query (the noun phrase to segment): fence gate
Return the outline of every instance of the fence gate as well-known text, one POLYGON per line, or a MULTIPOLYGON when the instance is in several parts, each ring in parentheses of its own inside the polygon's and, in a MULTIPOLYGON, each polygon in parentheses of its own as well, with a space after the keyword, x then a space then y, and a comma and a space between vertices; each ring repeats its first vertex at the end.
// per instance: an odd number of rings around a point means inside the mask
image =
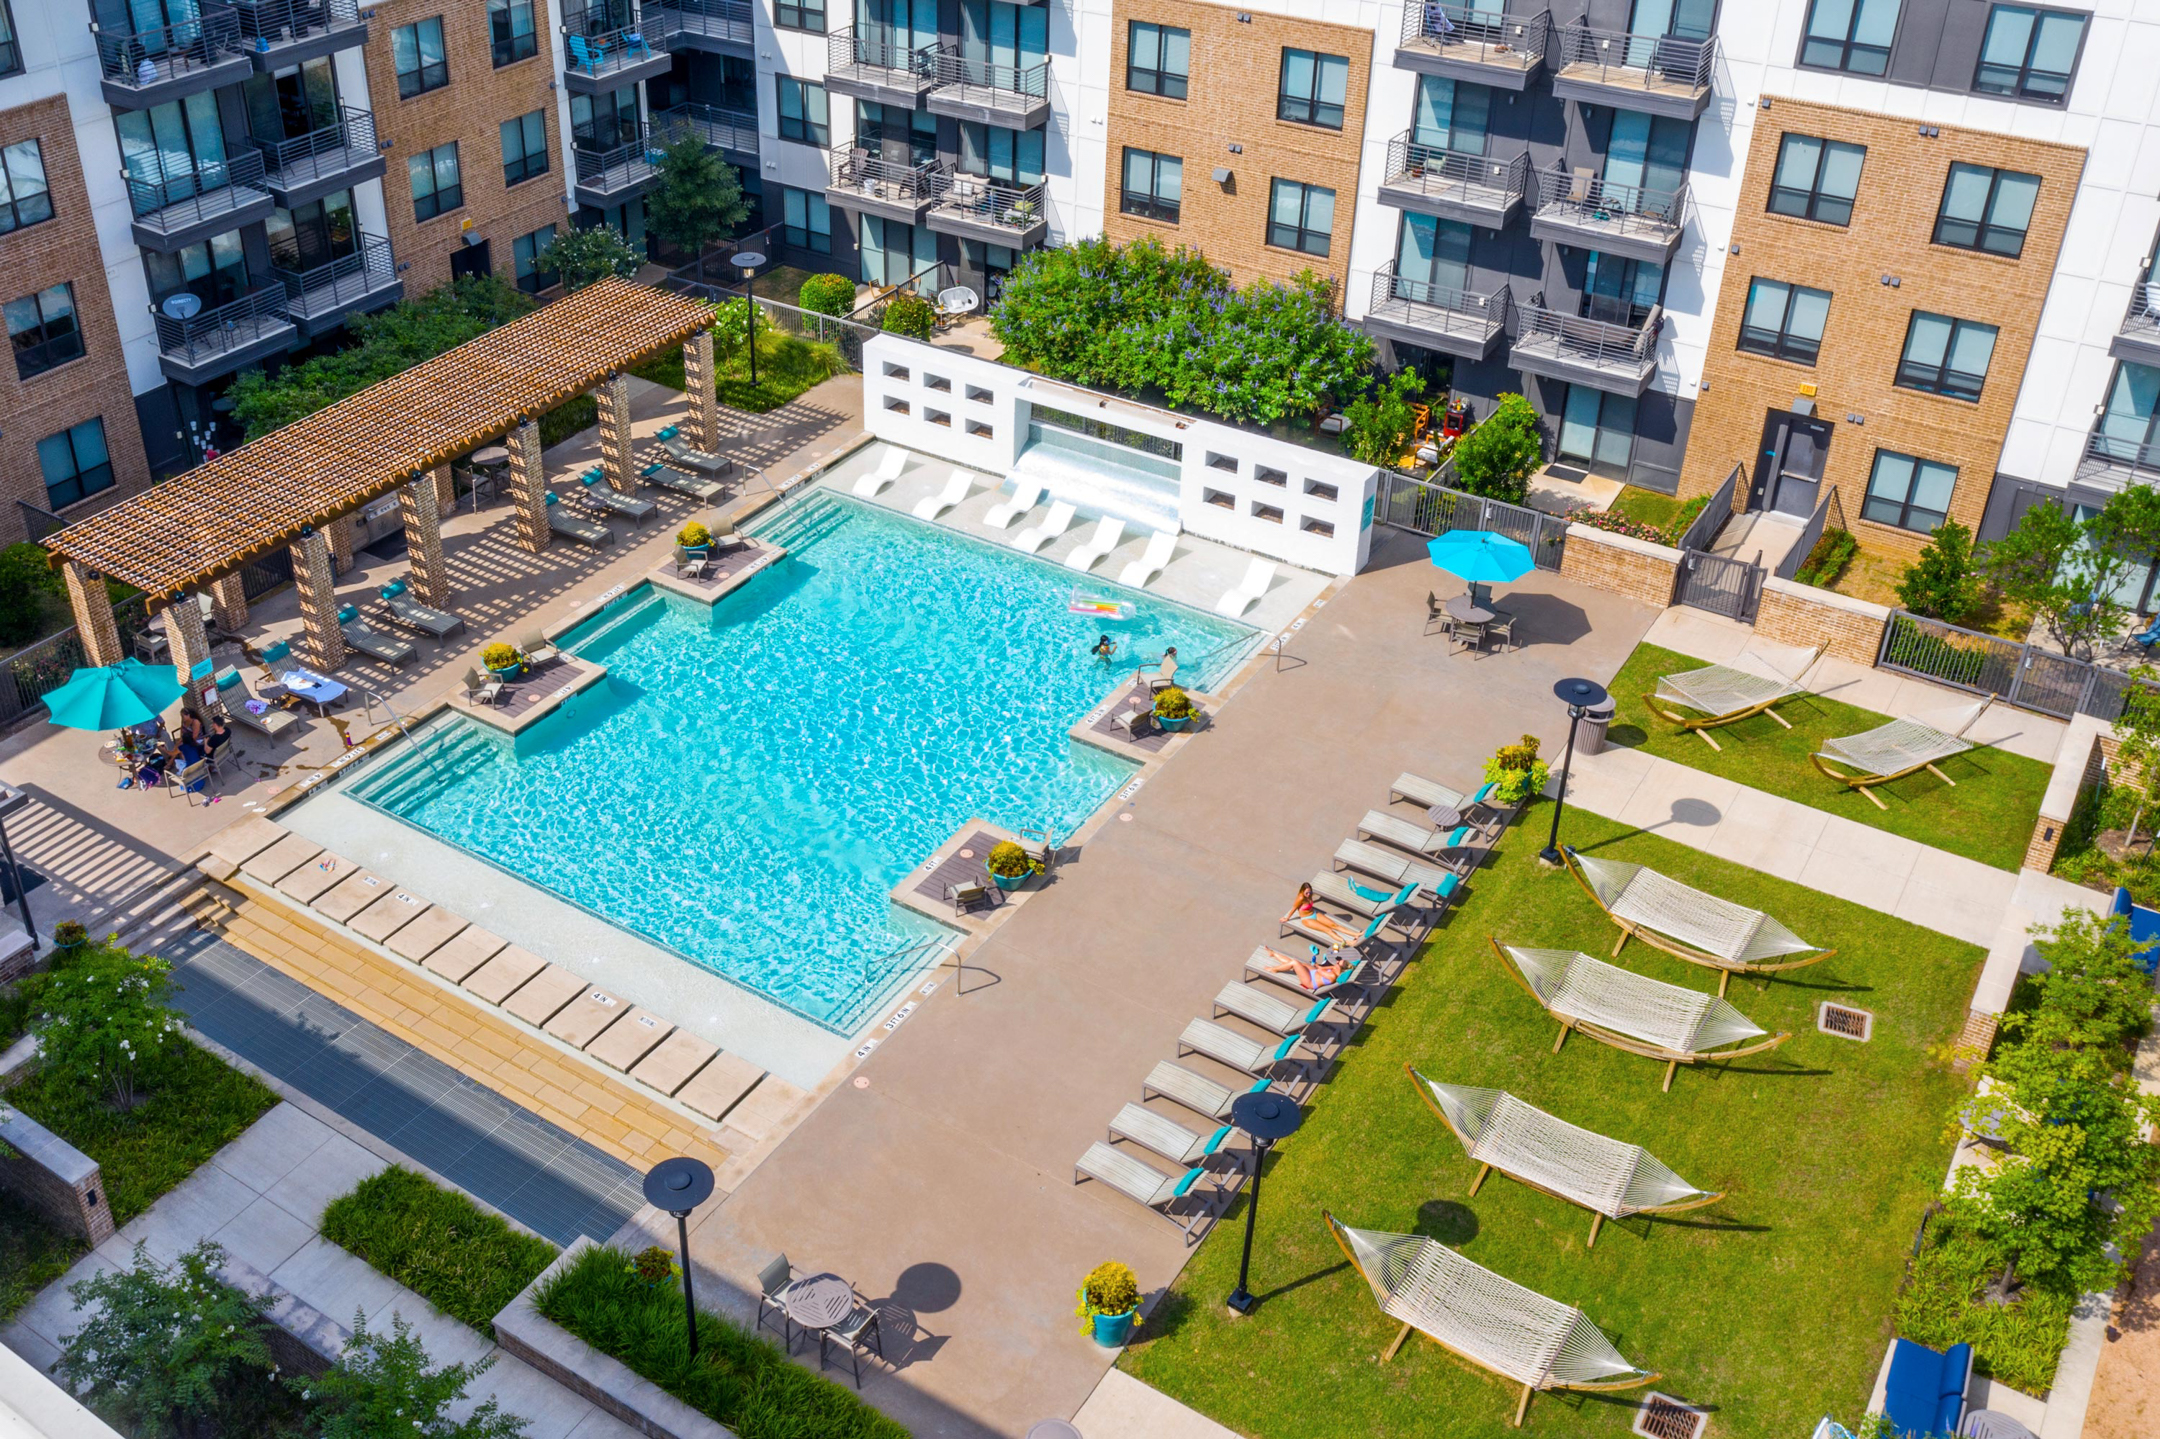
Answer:
POLYGON ((1761 566, 1746 561, 1696 550, 1686 551, 1678 568, 1674 601, 1752 624, 1765 572, 1761 566))

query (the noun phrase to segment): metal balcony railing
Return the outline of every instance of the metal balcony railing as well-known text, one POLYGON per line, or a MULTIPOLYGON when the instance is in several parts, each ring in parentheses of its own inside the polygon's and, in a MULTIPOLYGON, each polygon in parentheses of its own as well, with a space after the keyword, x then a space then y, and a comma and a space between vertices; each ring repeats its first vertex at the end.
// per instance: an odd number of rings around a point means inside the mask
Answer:
POLYGON ((937 86, 990 91, 997 95, 1017 97, 1024 100, 1039 100, 1047 97, 1049 64, 1047 59, 1023 67, 996 63, 984 58, 970 58, 953 49, 934 53, 929 74, 937 86))
POLYGON ((660 155, 658 137, 648 132, 640 138, 605 149, 590 148, 582 144, 574 147, 577 185, 604 194, 620 191, 651 178, 656 174, 660 155))
POLYGON ((310 178, 370 159, 380 153, 372 112, 352 106, 340 106, 338 117, 332 124, 300 136, 274 143, 252 138, 250 142, 261 154, 268 175, 279 179, 310 178))
POLYGON ((919 206, 942 195, 951 177, 939 162, 928 161, 912 166, 884 160, 859 149, 832 156, 830 189, 851 192, 888 203, 919 206))
POLYGON ((1045 183, 1022 187, 971 175, 952 174, 941 189, 935 207, 936 212, 1011 232, 1017 239, 1044 218, 1045 183))
POLYGON ((1690 192, 1684 183, 1675 191, 1652 190, 1638 185, 1618 184, 1560 166, 1536 174, 1537 215, 1592 227, 1609 234, 1663 238, 1677 233, 1686 223, 1690 192))
POLYGON ((900 33, 887 27, 878 27, 865 30, 849 27, 828 35, 828 73, 861 68, 883 70, 925 81, 930 78, 938 52, 934 40, 911 49, 900 33))
POLYGON ((318 36, 331 31, 358 28, 361 23, 356 0, 230 0, 248 50, 267 50, 278 44, 318 36))
POLYGON ((2128 469, 2135 472, 2160 472, 2160 437, 2153 436, 2148 422, 2145 432, 2136 436, 2110 436, 2098 425, 2090 435, 2085 450, 2086 459, 2111 467, 2128 469))
POLYGON ((141 90, 244 55, 240 20, 230 8, 207 8, 195 19, 143 30, 109 31, 92 24, 101 73, 108 83, 141 90))
POLYGON ((291 325, 285 314, 288 293, 283 285, 273 284, 258 289, 227 304, 200 312, 184 320, 176 319, 153 306, 154 325, 162 354, 194 367, 253 345, 291 325))
POLYGON ((1505 159, 1416 142, 1413 131, 1407 131, 1390 141, 1385 184, 1413 188, 1436 198, 1503 208, 1527 195, 1532 171, 1527 153, 1505 159))
POLYGON ((1550 46, 1553 62, 1561 69, 1597 83, 1674 93, 1701 93, 1712 87, 1718 50, 1717 37, 1698 40, 1675 36, 1648 36, 1572 25, 1554 27, 1550 46))
POLYGON ((287 302, 285 313, 297 321, 337 312, 396 281, 395 263, 389 244, 385 238, 361 233, 354 253, 306 269, 290 268, 286 262, 297 263, 297 255, 273 256, 273 274, 283 286, 287 302))
POLYGON ((663 9, 675 13, 677 32, 748 45, 754 40, 754 12, 749 0, 648 0, 647 12, 663 9))
POLYGON ((1515 349, 1622 373, 1637 373, 1654 358, 1656 337, 1663 324, 1662 309, 1653 309, 1641 326, 1627 326, 1559 312, 1534 303, 1518 306, 1516 311, 1521 323, 1515 349))
POLYGON ((259 186, 266 174, 263 151, 252 147, 238 150, 218 161, 198 161, 193 170, 175 173, 166 168, 163 155, 155 151, 136 158, 124 173, 133 212, 138 220, 149 221, 153 216, 159 229, 171 230, 213 217, 237 207, 238 199, 232 192, 237 187, 259 186))
POLYGON ((1396 261, 1390 260, 1375 273, 1370 309, 1408 323, 1421 325, 1445 333, 1486 339, 1506 326, 1512 306, 1511 289, 1505 285, 1493 293, 1480 293, 1440 285, 1398 274, 1396 261))
POLYGON ((637 23, 594 34, 582 34, 573 29, 565 30, 566 72, 597 80, 658 58, 665 53, 681 22, 677 12, 656 7, 646 11, 637 23))
POLYGON ((2150 342, 2160 341, 2160 266, 2147 270, 2133 286, 2130 300, 2118 332, 2126 336, 2135 336, 2150 342))
POLYGON ((1434 51, 1455 59, 1527 69, 1535 65, 1545 54, 1551 27, 1549 13, 1503 14, 1498 3, 1482 6, 1432 3, 1421 4, 1411 0, 1404 5, 1400 45, 1434 51))
POLYGON ((712 148, 754 154, 758 147, 756 114, 752 111, 735 111, 698 103, 686 103, 652 114, 650 128, 653 142, 662 148, 686 137, 696 138, 712 148))

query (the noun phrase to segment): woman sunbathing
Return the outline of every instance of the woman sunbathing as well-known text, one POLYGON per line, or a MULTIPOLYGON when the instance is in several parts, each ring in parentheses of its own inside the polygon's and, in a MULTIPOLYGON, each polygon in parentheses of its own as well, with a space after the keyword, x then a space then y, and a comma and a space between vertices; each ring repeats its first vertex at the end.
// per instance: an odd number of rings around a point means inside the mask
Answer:
POLYGON ((1299 987, 1311 994, 1336 984, 1356 963, 1356 955, 1333 949, 1323 958, 1317 945, 1311 945, 1309 961, 1285 955, 1271 949, 1266 950, 1275 962, 1264 967, 1271 972, 1295 972, 1299 987))
POLYGON ((1348 927, 1335 917, 1319 910, 1310 883, 1301 884, 1290 909, 1279 922, 1284 925, 1299 923, 1331 943, 1339 945, 1354 945, 1364 936, 1358 931, 1348 927))

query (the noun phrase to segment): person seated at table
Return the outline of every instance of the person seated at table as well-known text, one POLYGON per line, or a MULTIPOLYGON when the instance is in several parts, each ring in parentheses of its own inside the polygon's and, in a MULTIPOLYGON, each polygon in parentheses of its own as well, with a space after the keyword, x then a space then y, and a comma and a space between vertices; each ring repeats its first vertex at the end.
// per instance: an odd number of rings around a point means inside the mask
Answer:
POLYGON ((214 760, 218 758, 223 750, 233 739, 227 723, 223 715, 214 713, 210 717, 203 739, 203 746, 208 756, 214 760))
POLYGON ((180 738, 184 742, 191 742, 199 748, 203 746, 205 735, 205 727, 201 716, 192 709, 184 709, 181 718, 180 738))
POLYGON ((1309 959, 1287 956, 1270 948, 1266 951, 1275 962, 1264 966, 1269 972, 1295 972, 1299 987, 1310 993, 1315 993, 1336 983, 1355 963, 1356 955, 1340 949, 1330 950, 1324 957, 1316 943, 1309 947, 1309 959))
POLYGON ((1287 924, 1300 919, 1310 928, 1328 938, 1331 943, 1341 945, 1354 945, 1360 937, 1359 932, 1345 925, 1339 919, 1318 909, 1311 883, 1301 883, 1289 911, 1282 918, 1280 923, 1287 924))

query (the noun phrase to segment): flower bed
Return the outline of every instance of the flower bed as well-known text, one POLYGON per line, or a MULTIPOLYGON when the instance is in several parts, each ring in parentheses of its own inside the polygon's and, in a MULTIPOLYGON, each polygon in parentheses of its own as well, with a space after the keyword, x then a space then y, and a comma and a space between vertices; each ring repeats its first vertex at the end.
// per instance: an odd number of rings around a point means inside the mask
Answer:
POLYGON ((443 1189, 411 1170, 394 1166, 366 1179, 327 1207, 321 1225, 322 1234, 387 1276, 419 1293, 437 1308, 490 1337, 493 1317, 552 1262, 558 1251, 549 1241, 518 1231, 500 1217, 482 1210, 463 1194, 443 1189))

